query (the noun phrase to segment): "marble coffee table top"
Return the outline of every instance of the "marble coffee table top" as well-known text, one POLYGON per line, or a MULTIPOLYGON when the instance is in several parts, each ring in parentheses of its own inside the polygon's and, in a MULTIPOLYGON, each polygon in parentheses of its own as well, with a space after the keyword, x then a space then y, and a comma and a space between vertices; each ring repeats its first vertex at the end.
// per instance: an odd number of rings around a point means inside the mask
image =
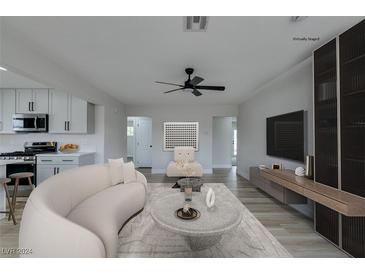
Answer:
MULTIPOLYGON (((209 209, 205 203, 205 199, 207 191, 207 187, 202 186, 202 192, 193 192, 193 196, 191 206, 192 207, 200 211, 200 218, 193 220, 184 220, 176 217, 175 211, 184 206, 184 193, 176 189, 176 192, 160 196, 155 198, 151 205, 151 215, 155 222, 165 229, 186 236, 195 237, 220 235, 236 227, 242 221, 242 213, 236 199, 232 199, 232 195, 228 195, 224 191, 215 191, 216 197, 215 206, 209 209)), ((215 190, 213 185, 213 190, 215 190)))

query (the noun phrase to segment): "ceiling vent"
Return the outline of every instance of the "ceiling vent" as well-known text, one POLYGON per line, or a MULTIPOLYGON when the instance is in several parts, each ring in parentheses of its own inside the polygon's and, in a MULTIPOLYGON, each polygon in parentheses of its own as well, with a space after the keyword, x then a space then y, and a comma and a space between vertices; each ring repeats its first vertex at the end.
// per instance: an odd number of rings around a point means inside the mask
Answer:
POLYGON ((292 22, 299 22, 304 20, 309 16, 292 16, 291 19, 292 22))
POLYGON ((184 31, 191 32, 203 32, 207 30, 208 17, 206 16, 185 16, 183 21, 184 27, 184 31))

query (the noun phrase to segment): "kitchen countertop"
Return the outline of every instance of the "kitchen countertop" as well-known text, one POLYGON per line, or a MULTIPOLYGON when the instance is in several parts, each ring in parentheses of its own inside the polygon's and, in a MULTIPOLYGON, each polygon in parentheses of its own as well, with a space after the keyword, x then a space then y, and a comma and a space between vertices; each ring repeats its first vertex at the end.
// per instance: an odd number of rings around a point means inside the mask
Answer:
POLYGON ((22 160, 0 160, 0 166, 6 166, 7 164, 11 164, 21 162, 25 162, 22 160))
POLYGON ((50 153, 36 154, 37 157, 43 157, 41 156, 48 157, 78 157, 86 155, 91 155, 96 153, 94 152, 84 152, 66 153, 57 152, 55 153, 50 153))

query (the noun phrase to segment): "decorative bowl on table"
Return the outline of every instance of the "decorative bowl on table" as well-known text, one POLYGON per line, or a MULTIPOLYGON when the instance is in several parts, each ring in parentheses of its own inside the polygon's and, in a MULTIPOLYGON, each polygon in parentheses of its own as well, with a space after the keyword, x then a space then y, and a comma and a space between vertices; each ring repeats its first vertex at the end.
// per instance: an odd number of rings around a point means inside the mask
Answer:
POLYGON ((79 151, 79 145, 75 144, 64 144, 60 146, 59 151, 62 153, 74 153, 79 151))

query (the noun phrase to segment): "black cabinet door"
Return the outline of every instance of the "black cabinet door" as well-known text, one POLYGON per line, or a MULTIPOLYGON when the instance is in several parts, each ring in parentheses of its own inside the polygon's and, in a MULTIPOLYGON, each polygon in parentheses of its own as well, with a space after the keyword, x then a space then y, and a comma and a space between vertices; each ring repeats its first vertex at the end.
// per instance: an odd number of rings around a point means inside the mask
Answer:
POLYGON ((350 254, 355 257, 365 257, 365 217, 350 217, 342 216, 342 248, 350 254))
MULTIPOLYGON (((314 95, 315 151, 315 181, 338 189, 338 139, 337 116, 337 52, 336 39, 332 40, 314 52, 314 95)), ((315 216, 316 220, 316 231, 337 245, 339 244, 339 217, 338 213, 320 204, 316 204, 316 212, 315 216)))
POLYGON ((336 38, 331 41, 314 52, 314 97, 315 119, 315 181, 338 189, 338 145, 337 138, 338 134, 337 125, 337 81, 336 48, 336 38))
POLYGON ((340 36, 340 46, 341 104, 341 165, 342 169, 341 182, 342 189, 351 193, 365 197, 365 22, 364 20, 341 35, 340 36))
POLYGON ((316 203, 316 209, 315 213, 316 219, 316 226, 315 224, 316 231, 332 242, 337 245, 339 244, 339 214, 335 211, 320 204, 316 203))
MULTIPOLYGON (((340 35, 340 73, 341 115, 341 186, 342 190, 364 197, 365 197, 365 20, 364 20, 344 33, 340 35)), ((342 216, 342 241, 343 249, 356 257, 365 257, 365 217, 350 217, 342 216)))

